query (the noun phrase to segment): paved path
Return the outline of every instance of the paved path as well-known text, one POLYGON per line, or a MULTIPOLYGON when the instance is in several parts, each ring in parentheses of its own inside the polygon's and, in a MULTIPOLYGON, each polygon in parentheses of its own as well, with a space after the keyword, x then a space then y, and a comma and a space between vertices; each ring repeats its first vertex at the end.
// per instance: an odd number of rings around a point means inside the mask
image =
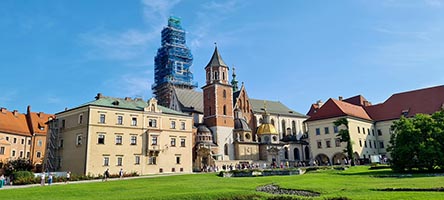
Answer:
MULTIPOLYGON (((154 178, 168 176, 172 176, 189 174, 191 173, 182 173, 180 174, 172 173, 170 174, 162 174, 150 175, 138 176, 130 177, 126 177, 122 179, 118 178, 109 178, 108 181, 115 181, 132 179, 149 178, 154 178)), ((42 186, 39 184, 29 184, 27 185, 4 185, 0 190, 13 189, 27 188, 31 187, 35 187, 42 186)), ((78 184, 96 182, 102 182, 102 179, 95 179, 91 180, 73 181, 68 182, 70 183, 61 182, 57 182, 52 184, 53 185, 59 185, 74 184, 78 184)), ((44 186, 48 186, 47 182, 44 186)))

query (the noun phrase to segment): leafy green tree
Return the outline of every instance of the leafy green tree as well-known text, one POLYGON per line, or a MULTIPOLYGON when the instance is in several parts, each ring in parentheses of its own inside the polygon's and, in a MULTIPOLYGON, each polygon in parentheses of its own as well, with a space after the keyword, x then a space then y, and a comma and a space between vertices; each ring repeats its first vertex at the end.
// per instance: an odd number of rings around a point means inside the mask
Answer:
POLYGON ((440 110, 432 115, 418 114, 411 118, 402 117, 392 125, 393 134, 391 135, 390 144, 387 150, 391 153, 392 161, 392 169, 396 171, 401 171, 417 169, 420 170, 433 170, 437 168, 444 169, 444 113, 440 110))
POLYGON ((31 161, 27 159, 19 158, 20 159, 12 160, 11 160, 4 164, 3 167, 4 170, 6 175, 9 175, 17 171, 31 171, 34 167, 34 166, 31 161))
POLYGON ((338 127, 339 127, 342 125, 343 125, 347 128, 343 129, 340 129, 338 134, 337 136, 341 142, 346 142, 347 144, 346 148, 344 151, 344 153, 346 153, 351 162, 350 164, 353 166, 355 165, 354 160, 354 156, 351 138, 349 132, 348 120, 345 118, 340 118, 333 122, 334 125, 338 127))

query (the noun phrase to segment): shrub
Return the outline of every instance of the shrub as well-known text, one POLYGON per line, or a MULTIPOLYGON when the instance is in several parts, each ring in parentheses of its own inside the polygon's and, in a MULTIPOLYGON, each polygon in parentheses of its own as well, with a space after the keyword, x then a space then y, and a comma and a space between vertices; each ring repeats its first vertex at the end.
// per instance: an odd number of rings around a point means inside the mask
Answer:
POLYGON ((15 171, 17 172, 13 172, 13 178, 14 176, 13 183, 16 185, 33 184, 37 182, 36 178, 34 178, 34 174, 32 172, 28 171, 15 171))

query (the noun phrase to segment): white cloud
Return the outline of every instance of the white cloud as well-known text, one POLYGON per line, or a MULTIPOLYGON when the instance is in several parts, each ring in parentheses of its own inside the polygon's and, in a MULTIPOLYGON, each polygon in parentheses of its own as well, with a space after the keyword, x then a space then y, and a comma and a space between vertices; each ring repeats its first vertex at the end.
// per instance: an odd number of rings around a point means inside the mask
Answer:
POLYGON ((150 70, 147 70, 139 73, 127 73, 122 75, 116 80, 110 80, 105 84, 109 85, 118 86, 114 88, 117 89, 116 94, 114 95, 122 97, 124 96, 127 97, 140 97, 146 99, 146 98, 151 96, 151 89, 150 91, 151 85, 150 86, 149 83, 150 77, 154 77, 150 70), (120 84, 115 84, 115 83, 119 83, 120 84))
POLYGON ((145 20, 151 23, 154 21, 158 22, 160 19, 162 23, 167 18, 170 13, 171 9, 181 1, 179 0, 142 0, 144 17, 145 17, 145 20))

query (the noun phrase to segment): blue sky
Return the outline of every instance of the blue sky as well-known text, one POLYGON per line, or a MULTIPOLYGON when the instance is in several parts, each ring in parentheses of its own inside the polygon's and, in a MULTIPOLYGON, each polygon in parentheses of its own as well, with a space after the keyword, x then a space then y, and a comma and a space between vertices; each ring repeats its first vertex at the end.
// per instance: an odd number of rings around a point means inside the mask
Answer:
POLYGON ((264 99, 280 101, 298 112, 306 113, 312 103, 320 99, 324 101, 331 97, 350 97, 360 93, 373 103, 381 103, 393 93, 444 84, 444 0, 340 0, 336 1, 314 0, 249 1, 243 0, 214 1, 194 0, 99 1, 25 1, 8 0, 0 2, 0 64, 1 68, 0 107, 25 112, 27 105, 31 105, 33 111, 51 113, 61 112, 66 107, 71 108, 92 100, 99 91, 107 96, 151 98, 152 92, 154 55, 160 46, 160 32, 170 15, 182 18, 182 25, 187 32, 187 43, 195 57, 192 70, 200 88, 204 82, 204 68, 213 53, 215 41, 225 62, 231 67, 235 67, 238 80, 245 83, 250 98, 264 99))

